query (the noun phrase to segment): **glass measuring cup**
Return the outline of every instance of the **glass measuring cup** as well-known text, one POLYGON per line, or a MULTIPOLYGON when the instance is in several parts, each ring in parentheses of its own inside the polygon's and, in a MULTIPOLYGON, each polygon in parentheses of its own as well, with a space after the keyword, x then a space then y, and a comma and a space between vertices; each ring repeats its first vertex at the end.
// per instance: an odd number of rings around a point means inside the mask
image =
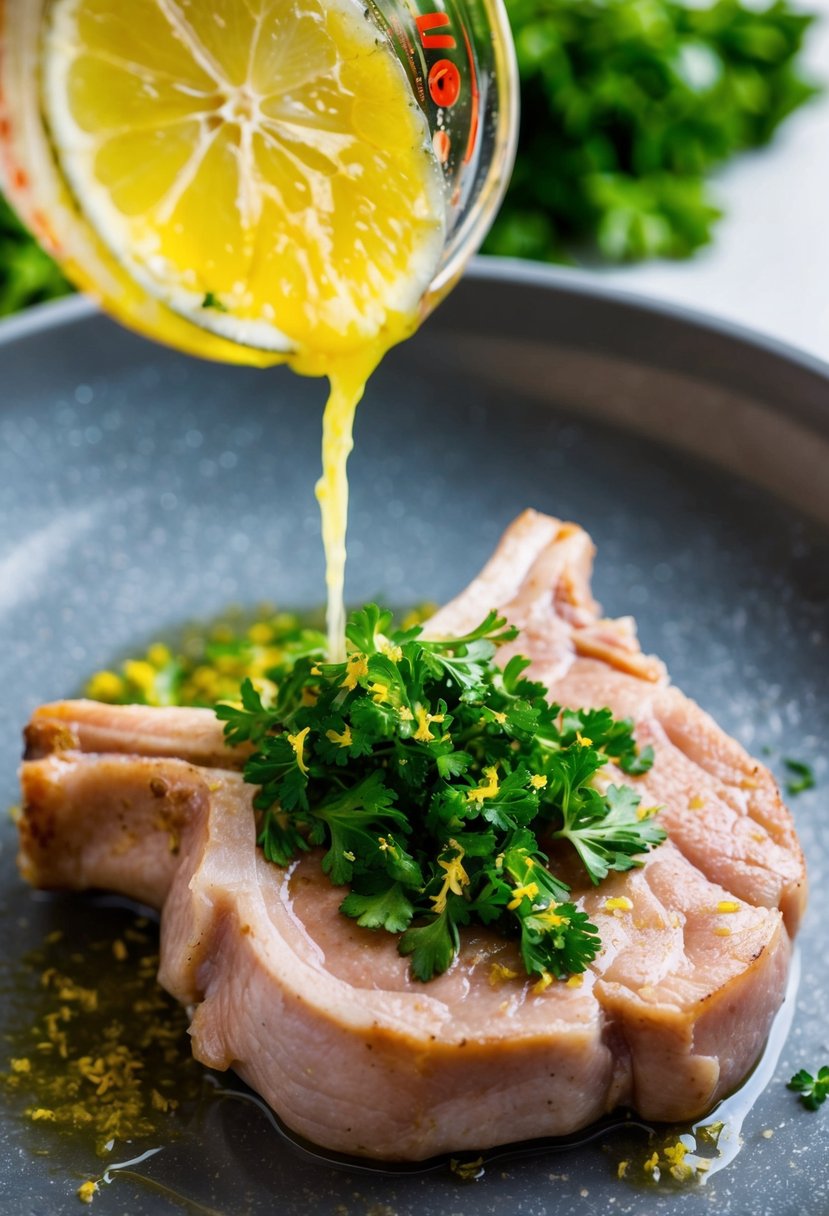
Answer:
MULTIPOLYGON (((393 48, 405 72, 412 93, 425 117, 446 185, 446 236, 433 281, 422 299, 421 315, 427 314, 455 282, 492 223, 512 169, 518 113, 518 85, 512 41, 501 0, 366 0, 365 14, 393 48)), ((77 285, 92 293, 119 319, 155 338, 209 358, 258 364, 276 361, 273 352, 244 348, 187 320, 138 285, 98 237, 63 179, 46 125, 40 91, 39 58, 49 0, 0 0, 0 185, 30 228, 77 285)))
MULTIPOLYGON (((446 186, 447 219, 445 241, 433 281, 424 295, 420 311, 425 316, 454 284, 493 220, 512 169, 517 127, 517 74, 506 15, 500 0, 367 0, 364 15, 374 23, 401 62, 413 96, 424 113, 446 186)), ((120 320, 152 337, 197 354, 233 362, 272 363, 291 354, 244 347, 176 313, 134 281, 95 232, 63 179, 43 114, 39 66, 44 21, 51 0, 0 0, 0 184, 26 223, 77 284, 92 293, 120 320)))

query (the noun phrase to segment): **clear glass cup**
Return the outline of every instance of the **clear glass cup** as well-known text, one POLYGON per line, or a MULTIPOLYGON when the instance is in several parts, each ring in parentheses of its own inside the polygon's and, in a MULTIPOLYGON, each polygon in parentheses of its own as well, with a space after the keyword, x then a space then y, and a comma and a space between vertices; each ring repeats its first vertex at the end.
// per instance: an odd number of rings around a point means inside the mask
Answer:
MULTIPOLYGON (((518 76, 510 30, 502 0, 365 0, 367 14, 390 43, 403 67, 414 96, 426 116, 435 155, 444 172, 447 189, 447 227, 442 255, 432 282, 423 299, 420 313, 427 315, 453 286, 490 227, 504 194, 514 163, 518 120, 518 76)), ((116 261, 81 213, 60 173, 44 121, 40 95, 39 57, 44 19, 50 0, 0 0, 0 188, 39 240, 80 288, 96 296, 105 308, 125 324, 150 336, 195 354, 231 362, 269 364, 283 357, 235 344, 175 314, 141 288, 116 261)))

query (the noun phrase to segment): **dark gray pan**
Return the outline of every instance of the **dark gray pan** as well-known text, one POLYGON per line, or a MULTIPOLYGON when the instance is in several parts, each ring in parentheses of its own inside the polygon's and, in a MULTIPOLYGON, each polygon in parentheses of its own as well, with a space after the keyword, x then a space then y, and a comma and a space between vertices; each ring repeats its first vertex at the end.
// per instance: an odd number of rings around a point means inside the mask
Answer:
MULTIPOLYGON (((678 1194, 636 1190, 615 1179, 612 1132, 587 1145, 490 1161, 480 1182, 463 1186, 443 1165, 423 1173, 372 1173, 316 1160, 288 1144, 251 1103, 217 1102, 189 1135, 104 1188, 92 1208, 101 1215, 179 1212, 443 1216, 447 1214, 742 1213, 767 1216, 827 1212, 827 1111, 805 1113, 783 1084, 795 1069, 829 1061, 827 746, 829 735, 829 369, 772 343, 682 312, 633 301, 566 273, 480 263, 417 337, 387 358, 360 411, 352 465, 349 599, 380 595, 397 604, 452 595, 480 567, 510 519, 528 505, 581 522, 597 542, 596 591, 609 614, 635 614, 644 647, 666 659, 676 681, 780 773, 786 755, 815 764, 819 787, 793 801, 814 889, 802 940, 803 975, 794 1025, 774 1076, 745 1121, 743 1151, 704 1186, 678 1194)), ((132 337, 78 300, 8 323, 0 336, 0 654, 0 797, 15 802, 19 730, 35 703, 75 692, 90 671, 194 617, 210 617, 232 601, 316 605, 321 598, 322 567, 315 499, 323 386, 278 370, 262 373, 196 363, 132 337)), ((0 1117, 4 1214, 74 1212, 78 1180, 102 1168, 81 1141, 55 1142, 48 1157, 33 1156, 31 1134, 8 1114, 0 1117)), ((30 895, 14 874, 14 830, 3 828, 0 887, 4 991, 19 957, 71 911, 30 895)))

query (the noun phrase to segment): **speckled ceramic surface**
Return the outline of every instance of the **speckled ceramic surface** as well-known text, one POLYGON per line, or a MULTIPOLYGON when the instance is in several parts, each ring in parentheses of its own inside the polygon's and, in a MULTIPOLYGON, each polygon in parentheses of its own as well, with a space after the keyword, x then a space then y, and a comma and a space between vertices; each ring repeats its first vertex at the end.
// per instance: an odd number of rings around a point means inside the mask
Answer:
MULTIPOLYGON (((154 1216, 186 1210, 234 1216, 481 1216, 485 1213, 778 1216, 829 1212, 825 1162, 829 1111, 807 1114, 783 1084, 795 1069, 829 1061, 828 827, 829 651, 829 381, 825 371, 736 335, 583 288, 563 275, 481 269, 468 279, 416 339, 390 356, 360 408, 352 468, 349 599, 379 595, 396 604, 450 596, 479 568, 509 520, 527 505, 576 519, 598 542, 595 589, 609 614, 635 614, 644 647, 665 658, 675 680, 780 774, 786 755, 814 764, 818 788, 793 800, 814 893, 801 939, 803 970, 793 1027, 769 1084, 745 1119, 742 1152, 704 1185, 678 1192, 634 1189, 614 1177, 619 1151, 612 1131, 583 1146, 491 1160, 479 1182, 464 1185, 443 1166, 413 1175, 361 1171, 316 1160, 285 1142, 260 1108, 239 1099, 212 1104, 181 1139, 104 1185, 91 1210, 102 1215, 154 1216)), ((313 485, 318 469, 322 386, 280 370, 264 373, 204 365, 150 346, 74 301, 0 329, 0 628, 3 680, 0 689, 0 798, 14 803, 20 729, 36 702, 76 692, 89 672, 195 617, 209 618, 232 601, 312 606, 321 599, 322 561, 313 485)), ((74 1188, 104 1167, 80 1138, 42 1140, 10 1112, 0 1116, 0 1210, 12 1216, 80 1211, 74 1188)), ((28 892, 15 874, 13 828, 0 832, 0 985, 8 1011, 12 973, 22 955, 73 911, 28 892)))

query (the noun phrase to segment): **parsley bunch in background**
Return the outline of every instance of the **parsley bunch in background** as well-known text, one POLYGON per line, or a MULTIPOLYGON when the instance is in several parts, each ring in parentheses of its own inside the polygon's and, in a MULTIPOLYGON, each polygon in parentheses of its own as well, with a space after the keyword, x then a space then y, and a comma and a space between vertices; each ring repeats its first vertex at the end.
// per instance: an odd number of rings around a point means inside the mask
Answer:
POLYGON ((5 200, 0 195, 0 316, 9 315, 29 306, 67 294, 71 289, 56 265, 22 226, 5 200))
POLYGON ((740 151, 766 144, 781 121, 818 90, 798 73, 795 61, 813 17, 796 12, 783 0, 762 9, 735 0, 717 0, 712 4, 680 3, 675 0, 506 0, 517 48, 522 94, 521 131, 517 164, 508 196, 484 249, 489 253, 556 261, 597 253, 610 260, 687 256, 710 240, 719 212, 706 179, 712 170, 740 151))
POLYGON ((464 638, 424 640, 419 626, 392 632, 390 614, 370 605, 350 616, 347 633, 351 653, 344 664, 328 664, 321 656, 300 656, 267 674, 276 691, 266 706, 250 680, 243 683, 240 704, 217 707, 229 743, 253 745, 244 778, 259 788, 253 803, 259 814, 259 842, 268 860, 283 866, 312 846, 324 846, 322 866, 334 885, 351 887, 340 910, 366 927, 400 934, 399 951, 410 957, 413 974, 425 982, 448 968, 459 949, 459 927, 474 921, 497 927, 518 939, 525 970, 542 985, 584 971, 601 945, 595 927, 570 898, 570 887, 550 870, 540 842, 565 842, 574 849, 592 883, 640 864, 639 856, 666 838, 631 787, 595 780, 611 758, 623 772, 634 775, 650 768, 653 753, 636 749, 630 721, 616 721, 609 710, 567 710, 549 702, 545 687, 524 677, 529 661, 515 655, 502 670, 493 661, 498 647, 517 635, 494 613, 464 638))

